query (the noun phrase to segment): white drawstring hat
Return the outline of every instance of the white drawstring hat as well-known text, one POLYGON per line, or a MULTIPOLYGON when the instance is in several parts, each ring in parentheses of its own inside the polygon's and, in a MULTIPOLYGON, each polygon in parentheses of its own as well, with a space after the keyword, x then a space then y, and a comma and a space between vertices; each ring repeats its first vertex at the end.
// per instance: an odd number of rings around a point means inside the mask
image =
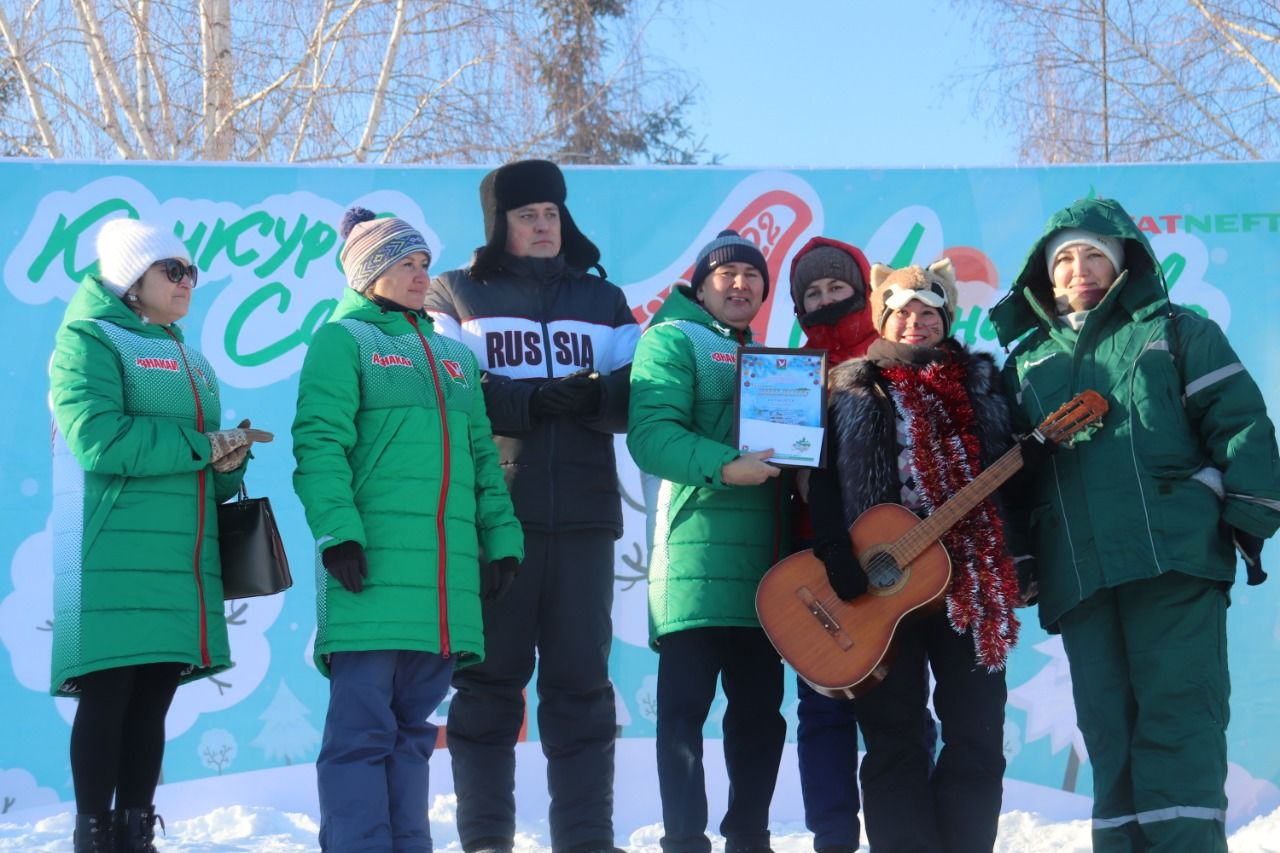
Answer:
POLYGON ((1097 249, 1105 255, 1111 263, 1117 276, 1124 270, 1124 249, 1122 239, 1081 229, 1063 229, 1054 233, 1045 244, 1045 258, 1051 282, 1053 277, 1054 258, 1061 249, 1074 244, 1085 244, 1097 249))

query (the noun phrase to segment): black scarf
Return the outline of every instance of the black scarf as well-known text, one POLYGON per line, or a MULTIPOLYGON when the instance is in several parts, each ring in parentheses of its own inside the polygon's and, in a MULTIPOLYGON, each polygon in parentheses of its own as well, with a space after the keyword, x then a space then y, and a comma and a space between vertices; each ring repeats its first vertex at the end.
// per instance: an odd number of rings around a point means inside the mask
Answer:
POLYGON ((880 338, 872 343, 867 351, 867 357, 879 367, 883 369, 894 367, 922 367, 940 361, 954 359, 958 345, 951 339, 945 339, 935 348, 893 342, 880 338))

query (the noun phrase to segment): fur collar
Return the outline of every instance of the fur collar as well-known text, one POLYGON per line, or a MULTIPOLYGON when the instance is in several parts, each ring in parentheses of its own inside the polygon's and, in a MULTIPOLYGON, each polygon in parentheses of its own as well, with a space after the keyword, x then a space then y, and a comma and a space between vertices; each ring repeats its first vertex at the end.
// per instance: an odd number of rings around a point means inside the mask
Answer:
MULTIPOLYGON (((899 489, 894 428, 894 411, 880 368, 867 357, 844 362, 829 372, 829 402, 837 446, 837 461, 847 524, 876 502, 896 502, 899 489)), ((988 465, 1013 445, 1008 404, 1003 394, 994 358, 987 353, 962 350, 954 356, 966 366, 966 386, 973 409, 984 466, 988 465)))

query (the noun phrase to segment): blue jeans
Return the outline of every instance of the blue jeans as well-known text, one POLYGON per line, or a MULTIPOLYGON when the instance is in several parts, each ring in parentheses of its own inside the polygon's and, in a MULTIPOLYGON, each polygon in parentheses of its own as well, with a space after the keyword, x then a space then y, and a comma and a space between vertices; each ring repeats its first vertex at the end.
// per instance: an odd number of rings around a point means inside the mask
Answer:
POLYGON ((853 701, 838 699, 819 694, 801 678, 797 678, 798 711, 797 750, 806 827, 814 834, 813 846, 816 850, 831 846, 844 846, 856 849, 860 846, 859 793, 857 778, 858 735, 853 701))
POLYGON ((432 849, 428 818, 429 774, 428 763, 436 744, 437 727, 427 720, 447 694, 454 662, 432 653, 389 650, 333 653, 330 658, 330 700, 320 753, 316 765, 321 821, 319 837, 321 850, 337 853, 429 853, 432 849))

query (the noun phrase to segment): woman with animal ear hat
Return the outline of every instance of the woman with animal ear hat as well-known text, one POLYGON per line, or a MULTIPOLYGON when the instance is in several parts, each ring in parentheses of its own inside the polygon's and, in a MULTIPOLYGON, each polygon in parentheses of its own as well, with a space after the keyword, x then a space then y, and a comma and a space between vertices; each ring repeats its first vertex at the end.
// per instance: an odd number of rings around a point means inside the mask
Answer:
MULTIPOLYGON (((994 845, 1002 795, 1005 659, 1017 636, 1018 622, 1012 611, 1019 592, 1013 563, 1004 546, 1002 522, 993 503, 987 500, 941 538, 951 558, 953 582, 945 608, 898 627, 895 657, 884 680, 853 701, 867 751, 860 770, 867 837, 876 853, 918 850, 989 853, 994 845), (932 774, 923 737, 927 694, 926 659, 935 679, 934 708, 941 722, 943 744, 932 774)), ((927 268, 872 266, 868 313, 881 336, 870 344, 865 357, 846 361, 831 371, 828 467, 811 473, 810 499, 817 556, 823 561, 835 595, 848 602, 867 592, 869 580, 851 546, 848 526, 871 505, 896 502, 924 518, 1012 445, 1009 417, 993 358, 984 353, 971 353, 950 336, 957 296, 953 266, 945 257, 927 268)))

